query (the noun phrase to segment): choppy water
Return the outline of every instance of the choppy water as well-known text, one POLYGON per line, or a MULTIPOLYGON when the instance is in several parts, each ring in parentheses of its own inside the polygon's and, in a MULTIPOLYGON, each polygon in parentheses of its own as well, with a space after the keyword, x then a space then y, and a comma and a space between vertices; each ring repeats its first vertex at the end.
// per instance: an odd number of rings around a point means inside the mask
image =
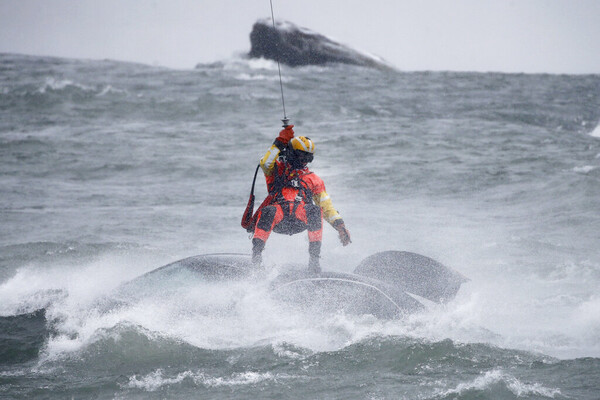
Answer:
MULTIPOLYGON (((132 303, 119 303, 112 291, 123 282, 183 256, 220 251, 249 252, 250 242, 239 224, 256 162, 278 131, 281 108, 276 66, 269 62, 236 60, 201 66, 194 70, 174 70, 109 61, 81 61, 0 54, 0 398, 211 398, 426 399, 517 398, 594 399, 600 398, 600 234, 600 76, 385 72, 346 66, 283 69, 286 104, 297 133, 310 136, 318 145, 313 169, 323 178, 354 239, 352 245, 342 249, 330 227, 325 227, 323 265, 332 270, 351 271, 361 258, 381 250, 407 250, 430 256, 471 278, 451 303, 396 321, 381 321, 370 316, 312 315, 280 305, 269 297, 265 282, 209 284, 184 279, 156 284, 132 303)), ((273 236, 264 257, 271 266, 307 257, 305 237, 273 236)))

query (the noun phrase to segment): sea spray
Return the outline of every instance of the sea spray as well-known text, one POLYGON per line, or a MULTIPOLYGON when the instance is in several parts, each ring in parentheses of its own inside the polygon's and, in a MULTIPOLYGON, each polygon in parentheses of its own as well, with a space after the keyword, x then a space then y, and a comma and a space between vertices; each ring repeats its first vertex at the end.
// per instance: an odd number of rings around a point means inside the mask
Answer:
MULTIPOLYGON (((286 101, 294 105, 295 132, 312 137, 317 147, 313 168, 323 179, 354 240, 351 246, 341 247, 332 227, 325 226, 321 264, 327 269, 349 273, 363 257, 384 250, 406 250, 429 256, 470 278, 453 301, 398 320, 384 321, 369 315, 313 315, 272 300, 263 281, 209 285, 186 277, 144 286, 124 297, 117 292, 120 285, 170 262, 196 254, 220 252, 250 253, 251 243, 239 224, 254 166, 279 132, 280 95, 268 75, 276 71, 272 61, 235 59, 182 71, 127 63, 0 55, 2 82, 0 90, 0 306, 4 338, 11 331, 10 362, 0 362, 0 391, 19 398, 189 398, 193 397, 266 398, 408 398, 473 397, 597 398, 600 367, 596 313, 600 263, 597 250, 600 201, 597 128, 600 112, 599 76, 531 75, 372 71, 343 65, 285 69, 286 101)), ((270 267, 308 261, 307 238, 302 234, 293 237, 271 235, 263 257, 270 267)), ((263 181, 257 181, 257 196, 266 194, 263 181)))

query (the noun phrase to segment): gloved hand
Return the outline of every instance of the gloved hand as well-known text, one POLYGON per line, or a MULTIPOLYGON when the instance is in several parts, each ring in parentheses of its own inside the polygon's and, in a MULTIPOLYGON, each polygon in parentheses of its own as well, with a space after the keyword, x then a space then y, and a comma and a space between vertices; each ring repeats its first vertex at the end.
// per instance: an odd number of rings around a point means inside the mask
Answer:
POLYGON ((343 246, 347 246, 351 241, 349 232, 346 228, 344 223, 342 219, 337 219, 339 220, 334 221, 333 225, 334 227, 338 232, 340 240, 343 246))
POLYGON ((294 137, 294 131, 293 129, 294 125, 289 125, 279 132, 279 137, 275 139, 275 143, 279 148, 287 146, 288 142, 294 137))

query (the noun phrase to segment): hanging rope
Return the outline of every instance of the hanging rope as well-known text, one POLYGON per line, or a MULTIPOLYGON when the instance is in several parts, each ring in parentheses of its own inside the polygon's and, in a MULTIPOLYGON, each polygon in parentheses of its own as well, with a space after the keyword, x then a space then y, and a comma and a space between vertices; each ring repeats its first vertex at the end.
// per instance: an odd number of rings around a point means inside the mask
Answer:
MULTIPOLYGON (((284 118, 282 120, 283 124, 284 127, 288 125, 289 119, 287 118, 285 106, 284 95, 282 81, 281 71, 279 59, 279 53, 277 50, 276 55, 276 59, 278 67, 280 85, 282 102, 284 118)), ((270 0, 270 3, 272 19, 273 29, 276 30, 275 23, 272 1, 273 0, 270 0)))

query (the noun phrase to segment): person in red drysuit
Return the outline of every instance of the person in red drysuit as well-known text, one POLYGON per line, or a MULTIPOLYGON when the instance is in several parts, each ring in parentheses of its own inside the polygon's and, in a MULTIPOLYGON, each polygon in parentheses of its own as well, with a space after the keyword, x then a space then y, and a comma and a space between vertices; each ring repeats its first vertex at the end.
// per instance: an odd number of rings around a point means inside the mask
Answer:
POLYGON ((269 195, 257 213, 256 224, 252 240, 253 246, 252 262, 256 265, 260 265, 265 244, 272 231, 292 235, 307 230, 309 241, 309 271, 320 272, 320 265, 319 261, 323 227, 322 221, 323 217, 338 231, 341 242, 345 246, 351 243, 350 236, 342 218, 333 206, 322 179, 308 169, 307 164, 313 160, 315 146, 310 138, 302 136, 294 137, 293 125, 288 125, 281 132, 259 163, 265 175, 269 195))

